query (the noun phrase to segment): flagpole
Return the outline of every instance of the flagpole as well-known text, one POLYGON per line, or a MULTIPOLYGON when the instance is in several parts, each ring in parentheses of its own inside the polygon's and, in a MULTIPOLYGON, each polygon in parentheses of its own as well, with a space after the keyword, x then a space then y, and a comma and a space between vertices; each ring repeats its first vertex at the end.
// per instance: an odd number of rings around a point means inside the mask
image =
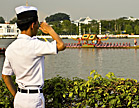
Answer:
POLYGON ((28 0, 26 0, 26 6, 28 6, 28 0))

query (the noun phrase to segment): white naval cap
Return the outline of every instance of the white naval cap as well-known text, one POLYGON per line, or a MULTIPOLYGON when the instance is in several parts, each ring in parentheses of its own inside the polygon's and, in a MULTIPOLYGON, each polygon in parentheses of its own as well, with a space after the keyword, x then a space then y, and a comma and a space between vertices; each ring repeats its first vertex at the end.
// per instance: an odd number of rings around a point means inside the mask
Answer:
POLYGON ((32 20, 33 19, 38 19, 37 10, 37 8, 32 6, 18 6, 20 7, 16 7, 15 9, 17 16, 18 22, 24 23, 22 22, 26 23, 32 20))
POLYGON ((20 6, 15 8, 16 14, 20 14, 20 13, 28 11, 33 11, 31 10, 37 11, 37 8, 32 6, 20 6))

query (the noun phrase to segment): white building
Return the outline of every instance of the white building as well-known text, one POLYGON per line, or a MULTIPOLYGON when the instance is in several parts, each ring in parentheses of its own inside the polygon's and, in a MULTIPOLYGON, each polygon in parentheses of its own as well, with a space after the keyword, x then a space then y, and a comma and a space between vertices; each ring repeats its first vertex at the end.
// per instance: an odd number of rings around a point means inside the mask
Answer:
POLYGON ((20 30, 18 29, 16 24, 0 24, 0 36, 17 36, 20 32, 20 30))
POLYGON ((86 24, 90 24, 92 20, 92 19, 88 17, 84 18, 81 17, 79 20, 74 21, 74 25, 75 24, 78 26, 79 23, 86 24))
POLYGON ((130 17, 129 16, 127 20, 134 21, 139 20, 139 18, 130 17))

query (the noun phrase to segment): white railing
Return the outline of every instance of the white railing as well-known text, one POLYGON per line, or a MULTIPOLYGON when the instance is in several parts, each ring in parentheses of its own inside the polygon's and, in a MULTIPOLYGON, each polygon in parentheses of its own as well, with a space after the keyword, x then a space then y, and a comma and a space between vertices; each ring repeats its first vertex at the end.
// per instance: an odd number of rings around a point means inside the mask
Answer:
MULTIPOLYGON (((125 35, 127 36, 121 35, 107 35, 107 37, 121 38, 122 37, 135 38, 139 38, 139 35, 125 35)), ((76 38, 80 38, 83 36, 81 35, 60 35, 59 34, 60 38, 65 39, 71 39, 76 38)), ((19 34, 13 33, 5 33, 7 34, 3 33, 0 33, 0 37, 1 39, 4 35, 5 38, 11 37, 12 39, 12 36, 17 36, 19 34)), ((52 37, 48 35, 42 35, 38 36, 35 36, 39 38, 44 38, 51 39, 52 37)), ((103 38, 101 37, 106 37, 106 35, 97 35, 97 36, 103 38)), ((13 38, 14 38, 15 37, 13 37, 13 38)))
MULTIPOLYGON (((76 38, 81 38, 83 36, 81 35, 59 35, 61 39, 62 38, 65 39, 63 38, 67 39, 65 38, 69 39, 76 38)), ((39 38, 41 37, 46 38, 52 38, 52 37, 48 35, 49 36, 43 35, 39 35, 41 36, 35 36, 39 38)))

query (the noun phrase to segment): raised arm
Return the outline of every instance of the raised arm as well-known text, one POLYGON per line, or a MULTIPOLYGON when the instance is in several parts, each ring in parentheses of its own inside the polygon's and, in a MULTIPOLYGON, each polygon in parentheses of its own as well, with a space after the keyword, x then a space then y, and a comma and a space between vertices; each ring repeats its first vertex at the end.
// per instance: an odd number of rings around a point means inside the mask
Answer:
POLYGON ((65 49, 66 47, 64 43, 58 35, 51 26, 46 23, 47 22, 42 22, 39 29, 43 32, 43 33, 48 34, 55 40, 56 40, 57 44, 57 47, 58 51, 61 51, 65 49))

